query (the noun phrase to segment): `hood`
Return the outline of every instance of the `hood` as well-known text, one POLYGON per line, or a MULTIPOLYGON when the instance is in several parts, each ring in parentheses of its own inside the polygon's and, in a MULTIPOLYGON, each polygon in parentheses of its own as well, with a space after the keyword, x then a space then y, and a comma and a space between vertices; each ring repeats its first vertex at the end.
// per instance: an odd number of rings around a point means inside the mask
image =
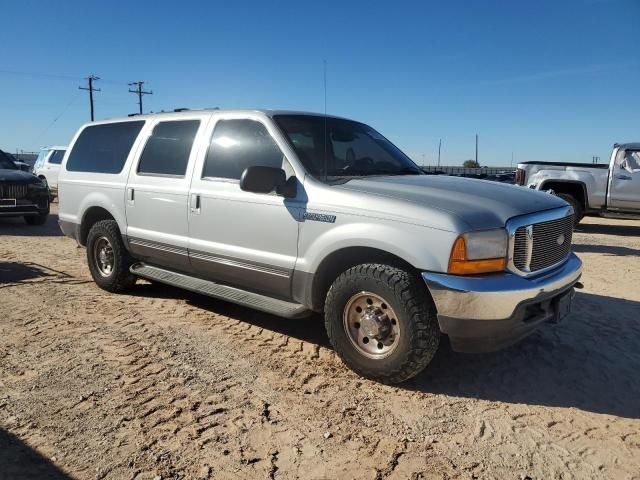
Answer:
POLYGON ((402 201, 450 213, 470 226, 471 230, 503 227, 508 219, 522 215, 565 206, 566 202, 559 198, 550 194, 519 186, 489 181, 459 177, 428 175, 411 175, 407 176, 385 176, 354 179, 338 187, 353 192, 359 192, 402 201))
POLYGON ((32 174, 18 169, 15 170, 11 169, 0 169, 0 183, 11 183, 30 184, 39 182, 38 178, 32 174))

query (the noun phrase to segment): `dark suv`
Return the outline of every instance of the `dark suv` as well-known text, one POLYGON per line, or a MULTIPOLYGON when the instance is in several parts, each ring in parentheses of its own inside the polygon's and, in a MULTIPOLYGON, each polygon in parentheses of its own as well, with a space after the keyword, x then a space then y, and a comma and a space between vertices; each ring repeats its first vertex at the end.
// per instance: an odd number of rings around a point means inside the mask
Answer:
POLYGON ((41 225, 45 223, 49 212, 49 190, 46 184, 34 175, 20 170, 8 155, 0 150, 0 217, 23 216, 28 225, 41 225))

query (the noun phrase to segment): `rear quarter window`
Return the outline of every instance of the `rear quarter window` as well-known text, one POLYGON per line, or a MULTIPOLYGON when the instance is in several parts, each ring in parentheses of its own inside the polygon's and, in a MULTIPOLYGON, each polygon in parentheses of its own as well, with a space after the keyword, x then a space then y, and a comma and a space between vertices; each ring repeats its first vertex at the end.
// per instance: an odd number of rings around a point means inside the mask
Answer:
POLYGON ((55 150, 52 154, 48 161, 48 163, 53 164, 57 164, 58 166, 62 162, 65 152, 64 150, 55 150))
POLYGON ((116 174, 122 171, 130 150, 145 121, 131 121, 127 122, 112 123, 88 126, 81 132, 70 153, 66 165, 66 171, 116 174))

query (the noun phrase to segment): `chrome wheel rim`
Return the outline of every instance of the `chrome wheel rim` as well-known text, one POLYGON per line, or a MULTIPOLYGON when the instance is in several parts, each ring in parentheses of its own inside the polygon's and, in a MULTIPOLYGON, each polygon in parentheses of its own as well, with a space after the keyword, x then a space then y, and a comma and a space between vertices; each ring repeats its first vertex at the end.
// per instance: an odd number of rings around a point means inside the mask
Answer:
POLYGON ((348 338, 357 351, 368 358, 379 359, 389 356, 397 347, 400 337, 400 321, 388 302, 378 295, 363 290, 351 297, 345 307, 343 314, 343 325, 348 338))
POLYGON ((93 250, 94 254, 94 262, 101 276, 108 277, 112 274, 115 262, 113 249, 109 240, 105 237, 100 237, 95 241, 93 250))

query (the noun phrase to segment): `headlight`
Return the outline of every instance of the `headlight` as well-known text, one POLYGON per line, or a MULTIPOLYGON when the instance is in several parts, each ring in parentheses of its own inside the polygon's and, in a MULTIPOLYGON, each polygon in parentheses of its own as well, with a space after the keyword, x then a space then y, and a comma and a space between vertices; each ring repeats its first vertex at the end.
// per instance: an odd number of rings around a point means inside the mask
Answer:
POLYGON ((41 189, 46 187, 46 183, 41 179, 37 178, 39 179, 35 182, 29 184, 28 187, 32 189, 41 189))
POLYGON ((489 230, 465 233, 457 238, 453 245, 450 257, 448 271, 450 273, 463 275, 501 271, 505 269, 507 252, 507 234, 505 229, 489 230))

